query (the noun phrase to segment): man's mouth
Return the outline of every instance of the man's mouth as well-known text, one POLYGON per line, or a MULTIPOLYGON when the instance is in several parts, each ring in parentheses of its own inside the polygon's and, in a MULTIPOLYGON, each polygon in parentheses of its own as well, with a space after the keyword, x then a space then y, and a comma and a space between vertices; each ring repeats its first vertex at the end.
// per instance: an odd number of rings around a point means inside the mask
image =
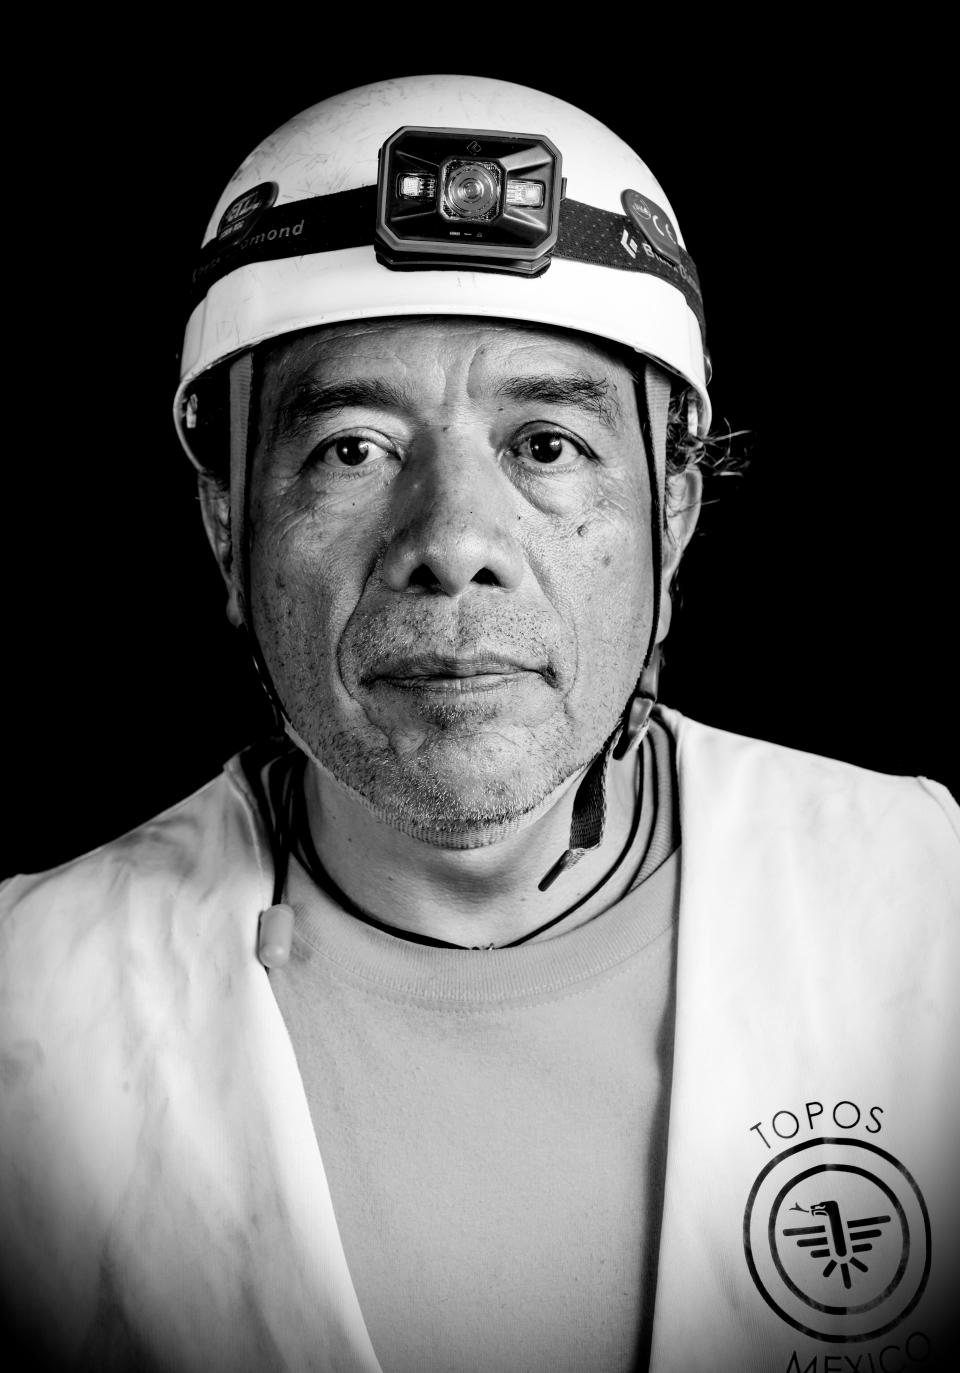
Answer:
POLYGON ((470 692, 503 688, 526 677, 547 675, 546 665, 517 657, 486 653, 480 654, 448 655, 430 652, 421 652, 394 656, 377 665, 365 678, 368 685, 384 685, 413 690, 450 692, 470 692))

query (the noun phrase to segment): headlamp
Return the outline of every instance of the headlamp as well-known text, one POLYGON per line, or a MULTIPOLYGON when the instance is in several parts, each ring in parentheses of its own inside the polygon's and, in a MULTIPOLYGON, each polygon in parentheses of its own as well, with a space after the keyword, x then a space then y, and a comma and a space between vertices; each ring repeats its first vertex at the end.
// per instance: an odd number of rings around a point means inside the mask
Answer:
POLYGON ((457 267, 535 275, 546 269, 557 239, 563 185, 560 152, 545 136, 462 129, 404 126, 387 139, 380 152, 375 246, 378 259, 390 268, 457 267))

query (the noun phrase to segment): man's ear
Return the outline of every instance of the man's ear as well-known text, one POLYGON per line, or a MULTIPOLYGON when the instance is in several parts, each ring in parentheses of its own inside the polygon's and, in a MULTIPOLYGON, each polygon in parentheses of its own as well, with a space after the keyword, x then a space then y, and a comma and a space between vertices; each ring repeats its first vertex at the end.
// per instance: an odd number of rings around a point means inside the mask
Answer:
POLYGON ((229 489, 202 473, 198 478, 198 491, 205 530, 227 588, 228 595, 226 612, 229 621, 238 628, 244 623, 240 605, 240 594, 231 533, 229 489))
POLYGON ((679 472, 667 476, 665 500, 667 510, 665 534, 663 542, 662 583, 663 590, 656 642, 661 643, 669 631, 672 615, 671 585, 687 545, 694 532, 700 514, 702 490, 702 474, 697 467, 692 465, 679 472))

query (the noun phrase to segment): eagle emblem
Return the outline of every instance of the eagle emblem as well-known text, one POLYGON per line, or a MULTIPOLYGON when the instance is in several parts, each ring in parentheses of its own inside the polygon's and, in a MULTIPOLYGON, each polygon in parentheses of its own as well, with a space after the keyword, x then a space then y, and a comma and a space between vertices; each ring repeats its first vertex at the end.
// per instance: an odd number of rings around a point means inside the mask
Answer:
MULTIPOLYGON (((851 1269, 866 1275, 870 1265, 858 1256, 869 1254, 874 1246, 872 1242, 883 1234, 883 1228, 893 1219, 889 1214, 844 1219, 838 1201, 831 1199, 815 1203, 809 1209, 809 1215, 825 1217, 825 1224, 783 1228, 783 1237, 794 1239, 797 1247, 806 1250, 812 1260, 828 1259, 822 1270, 822 1277, 829 1278, 838 1268, 845 1290, 852 1287, 851 1269)), ((805 1211, 798 1203, 790 1210, 805 1211)))
POLYGON ((762 1300, 789 1325, 811 1337, 834 1343, 879 1338, 899 1325, 921 1300, 930 1270, 930 1223, 924 1199, 915 1179, 897 1158, 871 1141, 826 1136, 792 1146, 767 1161, 750 1190, 744 1213, 743 1242, 748 1268, 762 1300))

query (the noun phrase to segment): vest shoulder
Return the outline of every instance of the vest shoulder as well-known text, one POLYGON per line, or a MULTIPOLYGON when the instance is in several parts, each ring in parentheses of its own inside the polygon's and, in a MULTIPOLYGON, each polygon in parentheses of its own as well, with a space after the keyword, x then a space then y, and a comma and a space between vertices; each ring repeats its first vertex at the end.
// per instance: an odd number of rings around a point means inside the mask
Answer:
POLYGON ((44 872, 13 876, 0 889, 0 923, 9 930, 9 920, 68 907, 75 919, 86 909, 101 911, 128 903, 135 892, 172 890, 199 878, 202 882, 206 870, 223 865, 226 855, 246 855, 257 868, 262 847, 261 822, 237 757, 229 761, 222 772, 190 795, 144 823, 89 852, 44 872))
POLYGON ((738 734, 692 720, 673 710, 660 710, 660 716, 675 740, 681 788, 701 790, 708 794, 768 807, 783 815, 791 809, 820 815, 826 824, 840 817, 869 826, 881 819, 938 835, 954 851, 960 846, 960 808, 945 786, 931 779, 883 773, 845 761, 738 734))

